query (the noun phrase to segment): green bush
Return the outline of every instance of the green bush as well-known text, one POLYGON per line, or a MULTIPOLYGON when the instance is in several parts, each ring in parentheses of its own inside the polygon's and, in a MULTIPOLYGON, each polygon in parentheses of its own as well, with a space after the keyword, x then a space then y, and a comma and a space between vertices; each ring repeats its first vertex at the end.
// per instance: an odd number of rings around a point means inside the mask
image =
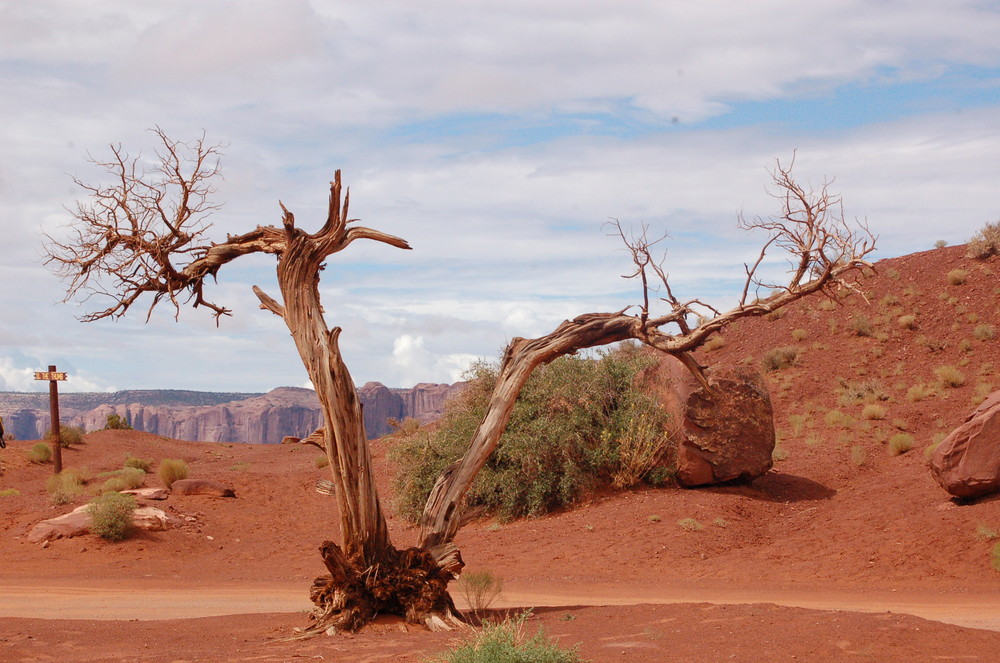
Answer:
POLYGON ((52 451, 48 444, 39 441, 27 450, 27 455, 30 462, 38 464, 47 463, 51 461, 52 455, 52 451))
POLYGON ((112 492, 119 492, 139 488, 145 483, 146 473, 142 469, 134 467, 127 467, 109 474, 112 475, 105 481, 101 488, 101 493, 112 492))
MULTIPOLYGON (((81 444, 83 441, 84 429, 80 427, 70 426, 60 426, 60 442, 62 447, 67 448, 74 444, 81 444)), ((53 437, 51 429, 45 431, 44 439, 51 442, 53 437)))
POLYGON ((65 469, 60 474, 50 476, 46 481, 46 488, 54 504, 65 504, 84 494, 86 481, 90 478, 87 471, 82 469, 65 469))
POLYGON ((531 612, 526 612, 517 618, 487 625, 480 631, 452 650, 435 659, 430 659, 438 663, 580 663, 580 658, 576 648, 567 650, 561 648, 543 633, 542 628, 531 638, 525 638, 525 621, 531 612))
POLYGON ((107 492, 94 499, 90 504, 88 510, 92 518, 91 531, 95 534, 109 541, 121 541, 129 536, 133 527, 132 514, 137 506, 135 497, 117 492, 107 492))
POLYGON ((109 414, 107 416, 105 430, 134 430, 126 418, 124 418, 117 414, 109 414))
MULTIPOLYGON (((525 385, 515 405, 509 423, 497 447, 480 472, 466 497, 468 506, 480 506, 505 518, 535 515, 573 503, 590 489, 610 484, 630 485, 671 461, 656 456, 669 434, 668 417, 657 403, 634 386, 638 372, 657 361, 630 345, 600 354, 598 358, 563 357, 537 369, 525 385)), ((446 406, 445 413, 433 430, 423 427, 414 435, 400 440, 391 453, 400 468, 396 478, 397 511, 406 519, 417 520, 432 487, 440 473, 464 453, 484 413, 499 370, 496 365, 480 362, 470 370, 468 387, 446 406)))
POLYGON ((144 459, 129 455, 124 462, 123 468, 135 468, 143 471, 143 473, 149 473, 151 469, 153 461, 148 459, 144 459))
POLYGON ((158 466, 158 475, 163 484, 166 488, 170 488, 175 481, 187 478, 189 473, 189 468, 186 462, 180 459, 163 459, 158 466))
POLYGON ((477 618, 481 618, 501 594, 503 587, 503 579, 487 570, 474 572, 463 571, 458 584, 461 591, 470 609, 477 618))

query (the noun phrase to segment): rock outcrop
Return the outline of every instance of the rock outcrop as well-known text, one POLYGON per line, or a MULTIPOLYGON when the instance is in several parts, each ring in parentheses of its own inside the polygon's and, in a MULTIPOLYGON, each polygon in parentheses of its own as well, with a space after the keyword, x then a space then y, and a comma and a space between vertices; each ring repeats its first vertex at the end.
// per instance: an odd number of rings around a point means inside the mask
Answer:
POLYGON ((676 480, 681 486, 691 487, 737 481, 750 481, 765 474, 773 465, 772 455, 775 443, 773 413, 769 393, 763 378, 757 371, 744 367, 714 367, 705 371, 713 393, 708 393, 686 367, 678 360, 667 356, 645 379, 659 396, 665 407, 671 414, 677 430, 672 456, 676 467, 676 480))
POLYGON ((969 499, 1000 491, 1000 391, 995 391, 967 417, 963 423, 948 435, 934 451, 930 458, 930 469, 937 482, 949 493, 960 498, 969 499))
MULTIPOLYGON (((60 397, 62 423, 96 431, 106 426, 108 415, 115 414, 127 421, 135 429, 181 440, 223 442, 278 443, 286 436, 305 438, 321 425, 322 416, 315 392, 309 389, 282 387, 265 394, 220 394, 163 390, 116 392, 112 394, 67 394, 60 397)), ((426 423, 440 416, 445 401, 463 385, 420 384, 410 389, 392 389, 371 381, 359 389, 368 434, 371 439, 392 432, 387 420, 414 418, 426 423)), ((41 439, 49 426, 48 395, 40 393, 9 393, 0 393, 0 416, 4 417, 5 427, 19 439, 41 439)))

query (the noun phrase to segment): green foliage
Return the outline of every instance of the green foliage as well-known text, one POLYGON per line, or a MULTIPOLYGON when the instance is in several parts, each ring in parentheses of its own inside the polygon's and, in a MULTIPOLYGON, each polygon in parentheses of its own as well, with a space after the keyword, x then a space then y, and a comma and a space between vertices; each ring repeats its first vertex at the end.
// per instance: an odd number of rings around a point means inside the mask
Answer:
POLYGON ((105 430, 134 430, 126 418, 124 418, 117 414, 109 414, 107 416, 105 430))
MULTIPOLYGON (((536 369, 525 385, 515 405, 505 433, 468 492, 467 503, 508 518, 540 514, 572 503, 591 489, 611 483, 626 487, 642 479, 651 481, 653 472, 668 463, 659 457, 669 434, 667 415, 654 399, 635 388, 636 374, 656 361, 630 345, 600 353, 597 358, 563 357, 536 369)), ((498 372, 498 366, 480 361, 466 377, 471 381, 461 395, 450 401, 436 427, 426 427, 399 441, 391 453, 400 470, 396 478, 397 511, 408 520, 418 519, 430 490, 440 473, 463 454, 485 412, 498 372)))
POLYGON ((982 260, 996 254, 1000 254, 1000 221, 993 223, 988 223, 971 238, 967 244, 967 256, 982 260))
POLYGON ((42 442, 38 442, 28 449, 27 452, 28 460, 32 463, 40 464, 50 462, 52 457, 52 451, 48 444, 42 442))
POLYGON ((86 481, 89 480, 89 473, 83 469, 65 469, 60 474, 50 476, 46 481, 46 489, 50 496, 53 503, 58 505, 67 503, 84 494, 86 481))
POLYGON ((503 587, 503 579, 488 570, 472 572, 466 571, 462 573, 459 582, 459 588, 470 609, 477 618, 481 618, 501 594, 503 587))
POLYGON ((134 468, 142 470, 145 473, 149 473, 152 467, 153 460, 148 459, 144 459, 129 455, 124 462, 124 468, 134 468))
POLYGON ((105 481, 101 488, 101 493, 112 492, 117 492, 139 488, 144 484, 146 476, 146 472, 139 468, 133 467, 127 467, 109 474, 112 475, 105 481))
POLYGON ((774 348, 765 353, 762 358, 762 365, 766 371, 774 371, 783 369, 794 365, 797 361, 799 353, 799 348, 792 346, 774 348))
POLYGON ((688 517, 681 519, 677 522, 678 526, 687 531, 700 531, 704 529, 704 526, 697 519, 688 517))
POLYGON ((991 552, 991 564, 992 568, 998 572, 1000 572, 1000 541, 992 547, 991 552))
POLYGON ((189 472, 189 468, 186 462, 180 459, 162 459, 157 470, 159 478, 166 488, 170 488, 176 480, 187 479, 189 472))
POLYGON ((4 497, 8 497, 15 496, 19 495, 21 493, 17 489, 11 488, 0 490, 0 498, 4 497))
POLYGON ((452 650, 435 659, 429 659, 435 663, 580 663, 581 659, 575 647, 568 650, 561 648, 540 629, 534 636, 527 638, 525 634, 525 621, 531 612, 526 612, 517 618, 487 625, 483 629, 452 650))
MULTIPOLYGON (((60 425, 60 443, 63 448, 67 448, 74 444, 81 444, 83 441, 84 429, 80 427, 70 426, 64 426, 60 425)), ((45 431, 44 439, 52 442, 53 434, 51 429, 45 431)))
POLYGON ((132 520, 132 514, 137 506, 135 497, 117 492, 107 492, 92 500, 88 509, 92 519, 91 531, 102 538, 111 541, 121 541, 129 536, 133 525, 132 520))

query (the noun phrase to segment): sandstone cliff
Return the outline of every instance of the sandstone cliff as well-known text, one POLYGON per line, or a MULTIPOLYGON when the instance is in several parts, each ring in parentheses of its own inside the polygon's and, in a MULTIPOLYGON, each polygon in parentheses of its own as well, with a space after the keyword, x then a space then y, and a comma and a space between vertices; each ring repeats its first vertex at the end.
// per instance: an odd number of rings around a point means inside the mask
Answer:
MULTIPOLYGON (((308 389, 281 387, 265 394, 221 394, 159 390, 116 392, 112 394, 66 394, 60 396, 60 417, 63 424, 80 426, 89 431, 104 428, 109 414, 116 414, 130 422, 135 429, 182 440, 224 442, 277 443, 286 435, 304 437, 321 425, 321 414, 315 392, 308 389)), ((401 420, 411 417, 427 422, 440 416, 445 402, 461 385, 420 384, 410 389, 391 389, 372 381, 359 389, 369 437, 378 437, 390 432, 389 419, 401 420)), ((48 395, 39 393, 9 393, 0 393, 0 414, 4 419, 5 429, 20 439, 40 439, 49 427, 48 395)))

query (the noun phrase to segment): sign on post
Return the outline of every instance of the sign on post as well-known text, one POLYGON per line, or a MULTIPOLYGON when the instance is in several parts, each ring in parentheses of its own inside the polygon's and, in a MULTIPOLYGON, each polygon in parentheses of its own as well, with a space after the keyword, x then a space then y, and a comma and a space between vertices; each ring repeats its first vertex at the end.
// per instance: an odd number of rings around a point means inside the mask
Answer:
POLYGON ((58 372, 55 365, 50 365, 47 371, 35 372, 35 380, 45 380, 49 381, 51 424, 52 443, 53 451, 54 471, 57 475, 62 471, 61 444, 58 399, 58 381, 66 380, 68 375, 64 372, 58 372))

